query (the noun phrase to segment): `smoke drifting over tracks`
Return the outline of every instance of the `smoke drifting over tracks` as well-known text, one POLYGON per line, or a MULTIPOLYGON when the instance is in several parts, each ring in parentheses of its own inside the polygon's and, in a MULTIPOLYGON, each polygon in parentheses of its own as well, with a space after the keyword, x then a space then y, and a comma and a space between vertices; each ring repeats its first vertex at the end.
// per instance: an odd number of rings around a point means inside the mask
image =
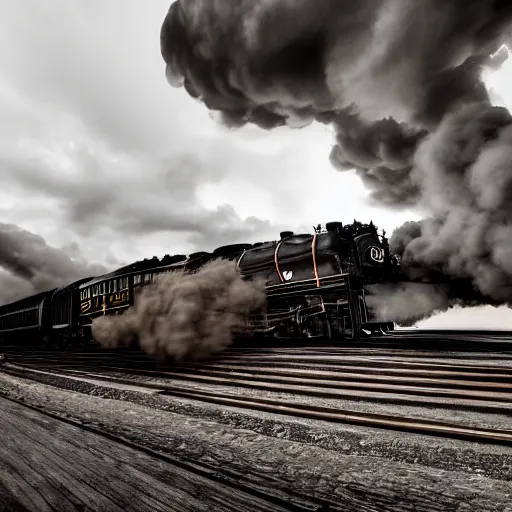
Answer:
MULTIPOLYGON (((217 1, 179 0, 172 4, 161 30, 161 48, 168 80, 174 86, 183 86, 191 97, 199 99, 228 125, 236 128, 250 122, 268 130, 278 126, 302 127, 316 121, 332 125, 337 139, 330 158, 338 170, 355 169, 369 189, 372 200, 385 207, 419 206, 429 214, 422 222, 408 223, 395 231, 390 242, 411 281, 445 283, 450 299, 508 304, 512 299, 512 206, 510 162, 512 158, 512 117, 506 109, 493 106, 481 77, 484 70, 498 67, 509 55, 502 45, 511 43, 512 3, 501 0, 358 0, 341 2, 337 0, 240 0, 236 8, 217 1)), ((407 307, 401 311, 407 322, 418 317, 418 300, 411 301, 410 316, 407 307)), ((417 294, 432 296, 426 287, 414 289, 417 294)))
POLYGON ((249 314, 262 310, 266 300, 264 284, 249 282, 242 280, 231 261, 217 260, 207 264, 196 273, 188 274, 182 271, 169 273, 158 276, 156 282, 143 288, 135 300, 134 306, 121 315, 99 317, 93 321, 92 331, 95 339, 106 348, 120 347, 138 343, 143 351, 158 358, 191 359, 199 359, 204 358, 224 349, 231 344, 235 335, 248 329, 249 314))

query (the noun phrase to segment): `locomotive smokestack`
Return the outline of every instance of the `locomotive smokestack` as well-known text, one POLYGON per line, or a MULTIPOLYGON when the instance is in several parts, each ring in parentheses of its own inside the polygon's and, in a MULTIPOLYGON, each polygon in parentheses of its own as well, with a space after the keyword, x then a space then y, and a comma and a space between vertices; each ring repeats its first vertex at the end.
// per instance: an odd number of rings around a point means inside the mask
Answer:
POLYGON ((294 232, 292 231, 284 231, 280 233, 280 239, 284 239, 290 237, 294 235, 294 232))
POLYGON ((325 227, 328 232, 335 232, 339 229, 341 230, 343 227, 343 223, 339 222, 328 222, 330 223, 326 223, 325 227))
POLYGON ((250 122, 266 129, 284 125, 302 127, 314 121, 332 124, 336 142, 330 157, 337 170, 356 169, 376 204, 404 207, 419 204, 430 213, 428 219, 418 224, 403 226, 390 238, 411 278, 426 280, 433 276, 449 285, 452 277, 466 279, 483 294, 507 302, 512 298, 512 175, 507 171, 512 160, 512 118, 506 109, 493 107, 480 73, 486 68, 495 68, 509 56, 501 46, 511 41, 512 3, 499 0, 306 0, 287 1, 239 0, 236 9, 226 8, 223 2, 179 0, 172 4, 161 29, 161 47, 169 80, 203 102, 210 109, 220 112, 225 124, 237 127, 250 122))

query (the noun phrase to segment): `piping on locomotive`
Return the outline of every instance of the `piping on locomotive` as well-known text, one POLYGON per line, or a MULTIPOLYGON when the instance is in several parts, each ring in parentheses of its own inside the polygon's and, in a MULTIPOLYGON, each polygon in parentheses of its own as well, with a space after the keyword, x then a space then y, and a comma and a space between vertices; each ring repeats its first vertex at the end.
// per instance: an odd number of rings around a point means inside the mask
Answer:
POLYGON ((211 253, 199 252, 188 255, 165 256, 162 260, 155 258, 134 263, 102 276, 84 278, 65 287, 38 294, 0 307, 0 339, 23 335, 41 340, 48 344, 65 345, 92 341, 91 328, 94 317, 121 313, 134 304, 138 290, 150 283, 160 274, 175 271, 196 272, 207 262, 220 258, 231 260, 244 280, 263 280, 266 284, 267 305, 264 313, 252 316, 250 328, 252 333, 277 337, 322 337, 351 339, 393 329, 393 323, 376 323, 368 310, 365 299, 366 285, 395 280, 399 270, 398 261, 390 252, 385 234, 379 235, 375 225, 355 222, 346 226, 338 222, 327 223, 324 228, 317 226, 312 234, 295 234, 288 231, 280 233, 280 240, 253 244, 236 244, 219 247, 211 253))

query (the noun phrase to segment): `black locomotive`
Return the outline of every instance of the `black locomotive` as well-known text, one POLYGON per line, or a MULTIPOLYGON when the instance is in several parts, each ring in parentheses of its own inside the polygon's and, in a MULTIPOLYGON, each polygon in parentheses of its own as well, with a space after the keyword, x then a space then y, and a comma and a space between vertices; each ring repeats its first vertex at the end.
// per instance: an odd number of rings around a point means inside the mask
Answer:
POLYGON ((157 274, 182 270, 194 272, 213 259, 221 258, 231 260, 244 280, 262 279, 266 282, 267 304, 265 313, 252 317, 252 330, 260 335, 280 337, 302 337, 355 338, 392 329, 394 324, 373 322, 365 303, 366 285, 393 280, 398 274, 397 258, 390 254, 388 242, 384 235, 379 236, 375 225, 355 222, 347 226, 335 221, 315 228, 315 234, 295 234, 291 232, 281 232, 279 240, 252 244, 237 244, 220 247, 211 253, 199 252, 188 255, 166 256, 162 259, 155 258, 131 264, 106 275, 85 278, 65 287, 44 292, 0 307, 0 339, 4 340, 14 337, 32 338, 48 344, 70 345, 92 341, 91 328, 93 319, 101 315, 120 314, 133 304, 138 289, 152 282, 157 274))

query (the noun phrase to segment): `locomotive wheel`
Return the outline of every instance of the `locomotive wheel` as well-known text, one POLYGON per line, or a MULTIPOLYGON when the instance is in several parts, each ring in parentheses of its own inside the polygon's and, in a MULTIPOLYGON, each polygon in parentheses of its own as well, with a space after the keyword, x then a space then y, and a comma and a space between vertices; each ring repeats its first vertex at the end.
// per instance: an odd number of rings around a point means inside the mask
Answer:
POLYGON ((58 333, 58 337, 57 344, 58 348, 62 350, 69 350, 70 346, 70 340, 67 332, 66 331, 62 331, 58 333))
POLYGON ((333 336, 331 324, 329 319, 326 314, 321 314, 323 315, 318 315, 310 319, 306 324, 303 330, 303 334, 309 338, 326 338, 331 340, 333 336))
POLYGON ((387 323, 381 324, 380 328, 381 334, 385 335, 389 335, 392 330, 393 330, 395 324, 387 322, 389 323, 387 323))

